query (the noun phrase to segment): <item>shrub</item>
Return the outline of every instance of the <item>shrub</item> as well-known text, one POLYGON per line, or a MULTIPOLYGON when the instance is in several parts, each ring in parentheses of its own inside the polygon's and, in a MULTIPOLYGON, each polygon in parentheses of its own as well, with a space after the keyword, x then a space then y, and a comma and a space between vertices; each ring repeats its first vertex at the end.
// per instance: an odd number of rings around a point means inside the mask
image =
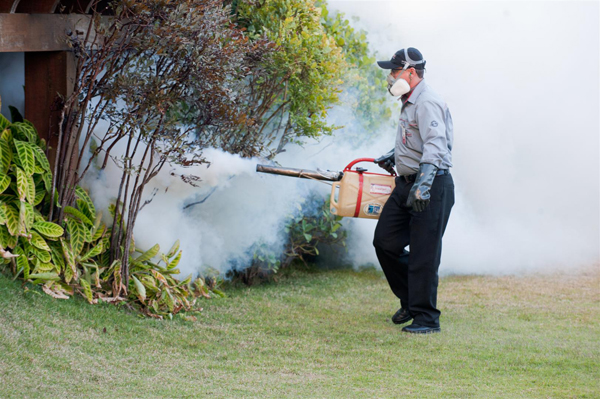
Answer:
POLYGON ((64 217, 59 224, 50 222, 46 213, 50 206, 50 185, 52 174, 44 151, 45 143, 41 140, 32 124, 27 121, 11 123, 0 114, 0 263, 9 266, 14 276, 41 286, 42 290, 55 298, 67 299, 78 292, 91 304, 101 301, 116 303, 124 303, 146 315, 159 318, 170 317, 183 310, 191 310, 198 297, 210 297, 210 289, 200 277, 192 283, 191 276, 181 282, 174 279, 173 275, 178 273, 177 265, 181 256, 178 241, 166 255, 159 253, 158 244, 147 251, 136 250, 140 255, 129 254, 129 261, 132 266, 129 271, 130 280, 127 288, 122 277, 120 260, 111 261, 109 254, 111 228, 106 226, 88 194, 83 188, 77 186, 75 192, 76 198, 74 206, 64 206, 63 212, 64 217))

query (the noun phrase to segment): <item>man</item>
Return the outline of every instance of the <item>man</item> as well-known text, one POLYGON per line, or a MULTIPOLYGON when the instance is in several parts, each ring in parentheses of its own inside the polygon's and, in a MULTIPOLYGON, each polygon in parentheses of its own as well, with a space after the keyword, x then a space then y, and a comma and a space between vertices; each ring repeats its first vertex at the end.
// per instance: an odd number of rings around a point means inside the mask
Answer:
POLYGON ((432 333, 440 331, 439 317, 441 312, 437 309, 438 270, 441 257, 442 239, 454 201, 454 184, 450 174, 453 127, 450 113, 445 103, 424 81, 425 61, 421 53, 415 47, 397 51, 390 61, 378 61, 379 67, 391 70, 388 80, 388 90, 392 96, 399 96, 402 102, 400 121, 394 150, 376 160, 378 165, 391 172, 395 164, 397 170, 396 187, 385 205, 375 230, 374 243, 378 259, 393 292, 400 300, 401 307, 391 319, 396 324, 404 324, 413 319, 412 324, 403 328, 403 332, 418 333, 432 333), (410 244, 410 252, 405 250, 410 244))

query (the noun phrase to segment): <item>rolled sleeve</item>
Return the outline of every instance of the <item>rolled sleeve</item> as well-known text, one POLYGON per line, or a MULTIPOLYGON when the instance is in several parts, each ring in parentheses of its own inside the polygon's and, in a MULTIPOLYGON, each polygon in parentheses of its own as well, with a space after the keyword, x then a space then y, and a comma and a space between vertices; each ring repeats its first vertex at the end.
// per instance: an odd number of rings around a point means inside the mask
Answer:
POLYGON ((416 113, 419 131, 423 145, 422 157, 420 163, 425 163, 432 164, 439 169, 443 169, 446 167, 444 159, 448 152, 448 148, 446 129, 447 131, 445 113, 443 106, 435 102, 427 101, 417 105, 416 109, 416 113))

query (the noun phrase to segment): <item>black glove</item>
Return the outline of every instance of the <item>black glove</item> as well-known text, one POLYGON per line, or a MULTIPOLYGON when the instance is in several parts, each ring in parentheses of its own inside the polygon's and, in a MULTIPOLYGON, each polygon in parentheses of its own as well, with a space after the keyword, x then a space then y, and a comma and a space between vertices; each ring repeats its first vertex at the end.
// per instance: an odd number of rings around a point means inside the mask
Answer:
POLYGON ((437 167, 431 164, 423 163, 420 167, 417 177, 409 193, 406 206, 411 207, 411 205, 414 212, 421 212, 426 209, 430 201, 430 190, 437 172, 438 171, 437 167))
POLYGON ((395 167, 395 155, 394 148, 387 153, 374 160, 374 164, 375 163, 380 167, 392 174, 395 174, 394 165, 395 167))

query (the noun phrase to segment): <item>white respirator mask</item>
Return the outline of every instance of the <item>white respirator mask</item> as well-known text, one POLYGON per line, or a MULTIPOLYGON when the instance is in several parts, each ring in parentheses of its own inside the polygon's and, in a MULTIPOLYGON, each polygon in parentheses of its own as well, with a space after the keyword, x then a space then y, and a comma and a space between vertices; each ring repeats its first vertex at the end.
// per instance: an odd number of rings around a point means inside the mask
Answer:
POLYGON ((405 80, 401 78, 395 79, 391 73, 387 76, 388 90, 392 96, 397 97, 405 94, 410 91, 410 87, 409 83, 405 80))

